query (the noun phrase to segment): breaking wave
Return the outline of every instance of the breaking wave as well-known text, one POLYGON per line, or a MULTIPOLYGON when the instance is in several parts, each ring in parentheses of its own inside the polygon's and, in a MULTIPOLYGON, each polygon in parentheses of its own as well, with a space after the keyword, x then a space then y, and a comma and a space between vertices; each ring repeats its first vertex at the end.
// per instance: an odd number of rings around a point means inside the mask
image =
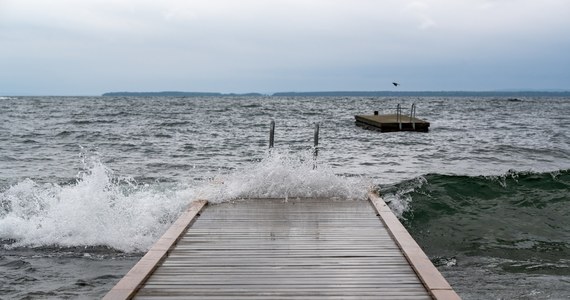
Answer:
POLYGON ((210 179, 210 184, 201 186, 197 190, 197 196, 213 202, 222 202, 239 198, 283 198, 326 197, 338 199, 364 199, 372 183, 361 177, 347 177, 336 175, 331 167, 314 160, 312 152, 308 151, 297 153, 286 151, 274 151, 268 153, 265 158, 240 170, 225 174, 217 174, 210 179))
POLYGON ((144 184, 128 178, 120 178, 95 156, 83 161, 83 169, 74 180, 64 184, 50 183, 39 183, 31 179, 24 180, 0 190, 0 239, 5 248, 26 247, 78 247, 105 246, 126 252, 138 252, 147 250, 189 204, 194 199, 208 199, 212 204, 242 198, 330 197, 340 199, 364 199, 370 183, 359 177, 343 177, 334 174, 332 169, 325 165, 316 165, 310 152, 298 154, 274 151, 264 158, 243 168, 213 175, 206 179, 189 182, 144 184))

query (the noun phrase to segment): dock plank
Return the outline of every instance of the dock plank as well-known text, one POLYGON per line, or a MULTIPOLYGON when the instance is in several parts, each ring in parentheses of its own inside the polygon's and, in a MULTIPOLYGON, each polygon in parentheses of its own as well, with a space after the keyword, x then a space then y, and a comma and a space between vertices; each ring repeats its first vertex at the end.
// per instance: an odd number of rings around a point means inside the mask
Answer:
MULTIPOLYGON (((418 269, 434 271, 425 265, 425 257, 413 258, 417 251, 409 240, 409 234, 400 242, 396 241, 403 227, 393 226, 395 217, 382 200, 371 196, 370 201, 336 201, 329 199, 254 199, 218 204, 211 204, 197 210, 194 218, 184 217, 193 225, 184 227, 182 222, 177 222, 175 226, 181 234, 176 238, 171 231, 152 248, 157 252, 156 266, 150 268, 144 260, 140 269, 148 273, 138 284, 132 278, 138 274, 131 272, 124 279, 135 292, 125 295, 126 288, 113 289, 106 299, 352 299, 459 299, 452 289, 435 274, 435 281, 418 276, 418 269), (422 266, 414 267, 409 264, 415 260, 422 266), (409 251, 404 247, 412 247, 415 251, 409 251), (431 289, 427 284, 435 284, 431 289)), ((422 276, 432 276, 426 273, 422 276)))
POLYGON ((366 295, 405 296, 409 299, 430 299, 429 294, 403 256, 367 201, 331 202, 326 199, 305 201, 304 199, 284 201, 271 199, 259 199, 227 204, 211 205, 202 214, 170 253, 168 258, 144 284, 136 297, 166 297, 170 295, 195 295, 200 290, 202 296, 227 298, 265 299, 269 297, 295 297, 304 298, 321 296, 321 298, 362 296, 366 295))

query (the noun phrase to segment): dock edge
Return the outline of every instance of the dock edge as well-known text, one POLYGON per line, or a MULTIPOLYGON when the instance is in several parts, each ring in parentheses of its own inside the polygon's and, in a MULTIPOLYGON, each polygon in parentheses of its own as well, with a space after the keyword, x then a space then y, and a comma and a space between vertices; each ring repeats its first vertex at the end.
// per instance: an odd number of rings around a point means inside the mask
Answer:
POLYGON ((125 276, 105 295, 103 299, 108 300, 131 299, 152 273, 158 266, 162 260, 166 258, 172 247, 188 229, 208 202, 205 200, 197 200, 192 202, 187 209, 169 228, 161 237, 125 276))
POLYGON ((424 286, 435 300, 462 300, 433 264, 417 243, 394 214, 384 200, 374 192, 370 192, 367 197, 373 205, 379 217, 384 224, 413 269, 424 286))

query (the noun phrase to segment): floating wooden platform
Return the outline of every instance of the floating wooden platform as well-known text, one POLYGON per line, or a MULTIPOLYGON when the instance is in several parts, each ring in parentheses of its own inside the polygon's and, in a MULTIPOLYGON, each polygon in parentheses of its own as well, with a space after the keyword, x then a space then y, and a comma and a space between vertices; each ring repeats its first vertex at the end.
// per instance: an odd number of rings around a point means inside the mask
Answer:
POLYGON ((195 201, 152 248, 114 288, 106 295, 105 299, 347 299, 460 299, 387 206, 381 198, 371 194, 368 201, 337 201, 330 199, 253 199, 207 206, 206 201, 195 201))
POLYGON ((378 130, 382 132, 407 131, 411 131, 428 132, 430 123, 418 118, 394 114, 389 114, 385 115, 355 115, 356 124, 368 129, 378 130))

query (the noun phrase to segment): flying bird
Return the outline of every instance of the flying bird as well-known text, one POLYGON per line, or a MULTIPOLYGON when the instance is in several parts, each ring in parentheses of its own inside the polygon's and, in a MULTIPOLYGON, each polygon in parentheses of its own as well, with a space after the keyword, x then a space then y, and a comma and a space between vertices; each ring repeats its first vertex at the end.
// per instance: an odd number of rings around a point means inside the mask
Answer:
POLYGON ((400 84, 396 82, 392 82, 392 84, 396 87, 400 85, 400 84))

